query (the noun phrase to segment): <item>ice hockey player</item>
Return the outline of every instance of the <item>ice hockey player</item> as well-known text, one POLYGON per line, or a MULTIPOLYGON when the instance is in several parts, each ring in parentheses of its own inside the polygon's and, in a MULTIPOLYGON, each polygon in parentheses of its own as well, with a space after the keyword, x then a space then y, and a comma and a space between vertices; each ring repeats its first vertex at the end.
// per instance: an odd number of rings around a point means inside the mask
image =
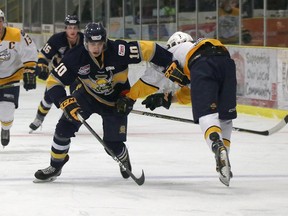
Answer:
MULTIPOLYGON (((216 169, 219 174, 220 181, 228 187, 232 174, 228 154, 229 154, 232 129, 232 119, 237 118, 236 107, 236 69, 234 61, 231 59, 229 53, 222 43, 215 39, 209 39, 203 38, 192 42, 192 38, 184 32, 176 32, 171 36, 167 42, 168 49, 178 61, 180 66, 184 68, 184 72, 191 80, 191 93, 187 85, 180 85, 184 86, 173 95, 166 90, 166 93, 158 93, 150 95, 141 103, 152 110, 158 107, 162 106, 168 109, 173 101, 177 101, 183 104, 189 103, 189 96, 192 101, 194 122, 199 123, 204 135, 204 137, 210 149, 214 152, 216 161, 216 169)), ((145 76, 136 82, 131 88, 127 96, 134 100, 148 93, 153 93, 158 90, 157 83, 161 83, 161 76, 157 75, 159 80, 151 80, 152 75, 145 76)))
MULTIPOLYGON (((107 146, 131 172, 132 169, 127 148, 125 144, 127 133, 127 117, 135 102, 124 95, 129 92, 130 86, 128 79, 128 65, 140 63, 142 61, 149 61, 168 69, 164 70, 170 72, 172 66, 179 74, 177 67, 177 62, 173 61, 173 54, 152 41, 133 41, 127 42, 123 40, 111 40, 107 38, 105 29, 102 23, 96 23, 92 22, 87 24, 84 33, 84 46, 78 46, 67 53, 56 68, 51 73, 47 81, 47 89, 48 93, 55 105, 63 110, 63 114, 57 123, 52 145, 51 150, 50 164, 47 168, 36 171, 35 176, 35 182, 42 181, 51 181, 61 174, 62 168, 69 158, 68 153, 72 136, 73 138, 81 125, 77 113, 81 115, 84 119, 88 119, 94 112, 98 114, 102 117, 103 135, 103 140, 107 146), (73 83, 75 79, 79 79, 82 85, 78 88, 69 96, 67 96, 64 87, 73 83)), ((120 166, 120 171, 123 178, 129 178, 129 175, 120 166)), ((182 76, 182 80, 187 77, 182 76)))
POLYGON ((3 147, 8 145, 10 141, 10 129, 13 123, 15 111, 18 107, 20 88, 20 81, 23 78, 24 85, 23 86, 27 91, 36 88, 36 79, 35 68, 37 60, 37 48, 35 44, 29 36, 29 35, 17 28, 9 27, 5 24, 5 19, 4 12, 0 9, 0 109, 1 133, 1 142, 3 147))
MULTIPOLYGON (((65 31, 57 33, 51 36, 43 47, 40 51, 38 57, 39 57, 36 69, 37 74, 39 79, 46 80, 50 72, 49 63, 51 63, 53 69, 58 65, 60 61, 67 52, 67 51, 76 46, 83 43, 83 38, 84 38, 83 34, 80 30, 80 21, 76 15, 67 15, 64 21, 65 27, 65 31)), ((45 88, 44 96, 40 103, 38 107, 36 116, 33 122, 29 125, 30 129, 30 133, 38 129, 42 124, 46 116, 51 108, 53 103, 47 93, 47 91, 45 88)), ((77 81, 71 86, 70 91, 73 91, 77 84, 77 81)))

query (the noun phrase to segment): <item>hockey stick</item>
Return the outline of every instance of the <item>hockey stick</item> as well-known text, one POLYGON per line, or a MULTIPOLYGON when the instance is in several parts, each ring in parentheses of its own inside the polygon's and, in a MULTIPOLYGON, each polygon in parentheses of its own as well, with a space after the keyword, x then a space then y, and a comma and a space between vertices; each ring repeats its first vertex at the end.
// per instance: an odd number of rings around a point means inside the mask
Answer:
POLYGON ((14 87, 20 86, 20 83, 11 83, 13 84, 2 85, 1 84, 0 89, 4 89, 14 87))
MULTIPOLYGON (((271 128, 267 130, 261 131, 252 130, 243 128, 233 127, 233 130, 241 132, 245 132, 255 134, 267 136, 273 134, 277 132, 287 125, 288 121, 288 115, 286 115, 278 124, 271 128)), ((195 124, 195 122, 193 120, 177 117, 165 115, 154 113, 136 110, 132 110, 131 113, 142 115, 159 118, 177 121, 188 123, 192 123, 195 124)))
POLYGON ((80 122, 84 124, 84 125, 92 134, 104 147, 106 150, 111 156, 119 165, 122 169, 126 171, 126 172, 139 186, 143 184, 145 182, 145 178, 143 170, 142 171, 142 176, 141 174, 140 178, 136 178, 132 172, 125 166, 113 152, 114 151, 110 150, 103 140, 101 138, 91 127, 83 118, 80 114, 77 114, 78 119, 79 117, 80 122))

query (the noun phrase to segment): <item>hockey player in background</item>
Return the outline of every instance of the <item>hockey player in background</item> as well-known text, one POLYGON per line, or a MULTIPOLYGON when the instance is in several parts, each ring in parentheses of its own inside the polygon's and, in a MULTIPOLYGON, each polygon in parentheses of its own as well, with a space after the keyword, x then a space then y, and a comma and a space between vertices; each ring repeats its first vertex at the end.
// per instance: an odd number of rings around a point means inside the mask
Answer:
MULTIPOLYGON (((228 187, 232 173, 228 155, 230 148, 230 142, 232 130, 232 119, 237 118, 236 107, 236 70, 234 61, 231 59, 229 53, 222 43, 215 39, 200 39, 193 42, 191 36, 181 32, 176 32, 171 36, 167 42, 168 49, 178 61, 180 66, 184 68, 185 73, 191 80, 191 93, 188 85, 181 83, 182 88, 177 91, 173 94, 167 90, 163 93, 158 93, 150 95, 141 103, 152 110, 158 107, 162 106, 169 109, 171 102, 179 102, 182 104, 186 104, 192 101, 194 122, 199 123, 204 135, 204 137, 209 147, 215 155, 216 163, 216 169, 219 174, 220 181, 228 187)), ((126 96, 133 100, 155 92, 160 88, 159 83, 165 79, 163 75, 157 75, 157 80, 151 80, 151 76, 144 76, 131 87, 130 91, 126 96)), ((162 73, 162 69, 158 67, 158 72, 162 73)), ((154 76, 158 73, 154 71, 154 76)))
MULTIPOLYGON (((152 41, 135 41, 127 42, 123 40, 111 40, 107 38, 105 29, 101 23, 87 23, 84 33, 84 46, 79 45, 67 53, 56 68, 50 74, 47 81, 47 91, 52 100, 55 105, 63 110, 63 114, 56 125, 51 150, 50 164, 47 168, 36 171, 35 176, 35 182, 42 181, 51 181, 56 179, 61 173, 62 168, 69 159, 68 153, 70 145, 71 139, 79 129, 81 123, 78 118, 77 113, 81 115, 84 119, 88 119, 94 112, 98 114, 102 117, 103 133, 103 140, 112 152, 118 157, 122 164, 130 170, 132 169, 127 148, 125 144, 127 133, 127 116, 133 107, 134 101, 124 96, 129 92, 130 86, 128 79, 128 65, 140 63, 142 61, 149 61, 165 68, 170 71, 172 66, 176 71, 178 63, 173 61, 173 54, 152 41), (70 96, 66 96, 65 86, 73 83, 76 78, 80 80, 81 86, 74 91, 70 96)), ((127 178, 130 176, 120 166, 120 171, 123 178, 127 178)))
POLYGON ((8 146, 10 139, 10 129, 13 123, 15 111, 18 107, 20 88, 20 81, 23 78, 24 85, 23 86, 27 91, 36 88, 36 79, 35 68, 37 60, 37 48, 35 44, 29 36, 29 35, 17 28, 9 27, 4 24, 5 20, 4 12, 0 9, 0 109, 1 133, 1 142, 3 146, 8 146))
MULTIPOLYGON (((69 50, 79 44, 83 44, 83 38, 84 38, 83 34, 80 30, 80 21, 76 15, 67 15, 64 21, 65 27, 65 31, 52 35, 48 40, 39 53, 39 57, 36 69, 36 73, 40 79, 45 80, 48 78, 50 71, 49 67, 49 63, 51 63, 53 69, 57 66, 63 57, 67 52, 69 50)), ((44 96, 40 103, 38 107, 36 116, 33 122, 29 126, 31 130, 30 133, 38 129, 42 124, 46 116, 51 108, 53 103, 47 93, 46 88, 45 90, 44 96)), ((71 91, 76 87, 77 83, 76 81, 71 87, 70 90, 71 91)))

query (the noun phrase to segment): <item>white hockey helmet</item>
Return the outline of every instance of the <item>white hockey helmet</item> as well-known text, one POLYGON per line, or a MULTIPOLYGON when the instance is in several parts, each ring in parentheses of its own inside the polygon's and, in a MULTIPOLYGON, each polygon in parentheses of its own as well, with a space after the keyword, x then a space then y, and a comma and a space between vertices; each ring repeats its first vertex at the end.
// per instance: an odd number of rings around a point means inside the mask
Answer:
POLYGON ((166 44, 168 48, 168 49, 178 44, 190 41, 191 43, 193 40, 193 39, 189 34, 179 31, 177 32, 175 32, 168 40, 166 44))
POLYGON ((3 22, 5 20, 5 16, 4 12, 0 9, 0 18, 3 18, 3 22))

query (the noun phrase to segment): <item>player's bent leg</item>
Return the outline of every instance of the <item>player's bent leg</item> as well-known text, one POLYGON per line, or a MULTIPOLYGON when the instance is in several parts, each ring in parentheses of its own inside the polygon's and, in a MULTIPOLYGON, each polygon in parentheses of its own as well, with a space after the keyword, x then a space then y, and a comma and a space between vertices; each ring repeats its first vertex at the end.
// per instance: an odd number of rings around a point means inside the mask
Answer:
POLYGON ((222 183, 227 186, 229 186, 231 175, 231 168, 227 150, 223 143, 220 139, 219 134, 216 132, 212 132, 209 137, 212 141, 212 150, 215 154, 216 166, 216 168, 219 173, 219 178, 222 183))
POLYGON ((53 104, 49 101, 49 102, 47 101, 43 98, 40 103, 38 107, 38 108, 36 116, 34 120, 29 126, 31 130, 30 133, 38 129, 42 124, 46 116, 50 110, 53 104))

